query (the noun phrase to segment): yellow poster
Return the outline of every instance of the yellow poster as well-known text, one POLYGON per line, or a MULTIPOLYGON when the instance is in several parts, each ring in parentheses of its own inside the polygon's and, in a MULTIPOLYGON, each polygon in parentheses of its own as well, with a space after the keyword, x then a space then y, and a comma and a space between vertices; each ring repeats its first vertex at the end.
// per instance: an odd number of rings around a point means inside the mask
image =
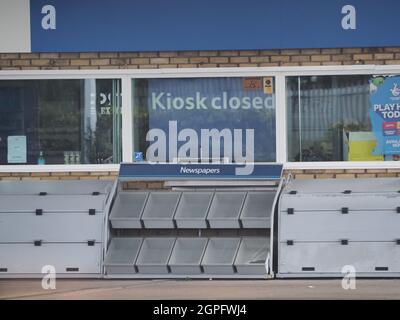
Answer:
POLYGON ((348 161, 383 161, 384 159, 383 155, 372 155, 373 151, 376 146, 376 141, 374 136, 372 132, 349 132, 349 150, 348 161))

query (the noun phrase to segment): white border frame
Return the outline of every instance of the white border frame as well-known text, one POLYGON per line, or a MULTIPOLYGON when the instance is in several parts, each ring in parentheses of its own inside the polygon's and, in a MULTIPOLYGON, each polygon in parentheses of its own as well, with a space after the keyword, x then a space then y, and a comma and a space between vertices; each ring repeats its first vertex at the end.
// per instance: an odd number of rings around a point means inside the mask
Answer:
MULTIPOLYGON (((260 67, 206 68, 143 69, 118 69, 94 70, 90 69, 68 70, 0 70, 0 80, 66 79, 121 79, 122 85, 122 162, 131 162, 133 155, 133 127, 132 98, 132 79, 148 78, 236 77, 267 76, 275 77, 276 113, 276 162, 284 164, 284 169, 372 169, 399 168, 399 162, 395 161, 337 162, 287 162, 287 153, 286 110, 286 96, 285 77, 290 76, 330 75, 395 74, 400 74, 400 65, 339 65, 335 66, 310 66, 288 67, 260 67)), ((89 164, 85 165, 0 165, 0 172, 49 172, 72 171, 115 171, 119 170, 119 164, 89 164)))

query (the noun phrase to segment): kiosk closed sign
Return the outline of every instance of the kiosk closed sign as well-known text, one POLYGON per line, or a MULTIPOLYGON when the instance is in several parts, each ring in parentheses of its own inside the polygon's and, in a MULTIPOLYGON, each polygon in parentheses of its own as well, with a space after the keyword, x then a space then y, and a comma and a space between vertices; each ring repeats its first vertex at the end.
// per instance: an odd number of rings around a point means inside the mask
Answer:
POLYGON ((149 129, 146 135, 146 141, 150 142, 146 151, 146 159, 150 161, 175 161, 175 159, 189 158, 195 161, 222 160, 226 162, 250 162, 257 161, 272 162, 276 160, 275 153, 275 98, 272 85, 274 79, 269 77, 270 85, 267 93, 263 87, 262 78, 233 78, 203 78, 181 79, 152 79, 147 82, 147 105, 149 129))

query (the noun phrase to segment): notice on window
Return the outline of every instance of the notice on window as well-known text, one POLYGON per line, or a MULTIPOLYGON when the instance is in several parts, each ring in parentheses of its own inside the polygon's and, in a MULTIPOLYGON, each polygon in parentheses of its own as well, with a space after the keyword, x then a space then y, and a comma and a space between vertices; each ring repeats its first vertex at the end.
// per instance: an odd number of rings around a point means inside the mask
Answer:
POLYGON ((243 78, 242 82, 243 86, 243 90, 261 90, 262 88, 262 78, 248 77, 247 78, 243 78))
POLYGON ((16 163, 14 164, 22 163, 26 163, 27 161, 27 149, 26 136, 8 136, 7 141, 8 148, 7 159, 8 163, 16 163))
POLYGON ((267 94, 273 94, 274 89, 273 86, 273 78, 271 77, 264 77, 263 80, 263 85, 264 93, 267 94))
POLYGON ((375 137, 377 141, 377 145, 373 153, 376 155, 383 155, 388 156, 400 154, 400 76, 378 76, 370 79, 370 98, 371 106, 369 112, 375 137))
POLYGON ((383 155, 374 155, 373 152, 376 146, 376 140, 374 134, 371 132, 350 132, 349 137, 349 150, 348 161, 384 161, 383 155))

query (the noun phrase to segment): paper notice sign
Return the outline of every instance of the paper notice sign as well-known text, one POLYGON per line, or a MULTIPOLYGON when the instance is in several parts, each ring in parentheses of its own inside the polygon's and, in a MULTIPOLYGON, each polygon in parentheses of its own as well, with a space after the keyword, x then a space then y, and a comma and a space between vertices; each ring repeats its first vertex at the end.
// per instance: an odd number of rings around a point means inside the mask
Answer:
POLYGON ((8 136, 7 141, 8 151, 7 155, 7 159, 8 163, 26 163, 27 161, 27 149, 26 136, 8 136))
POLYGON ((243 78, 243 90, 261 90, 262 88, 262 78, 252 77, 245 77, 247 78, 243 78))
POLYGON ((263 89, 265 94, 273 94, 274 90, 273 83, 273 77, 264 77, 263 80, 263 89))

